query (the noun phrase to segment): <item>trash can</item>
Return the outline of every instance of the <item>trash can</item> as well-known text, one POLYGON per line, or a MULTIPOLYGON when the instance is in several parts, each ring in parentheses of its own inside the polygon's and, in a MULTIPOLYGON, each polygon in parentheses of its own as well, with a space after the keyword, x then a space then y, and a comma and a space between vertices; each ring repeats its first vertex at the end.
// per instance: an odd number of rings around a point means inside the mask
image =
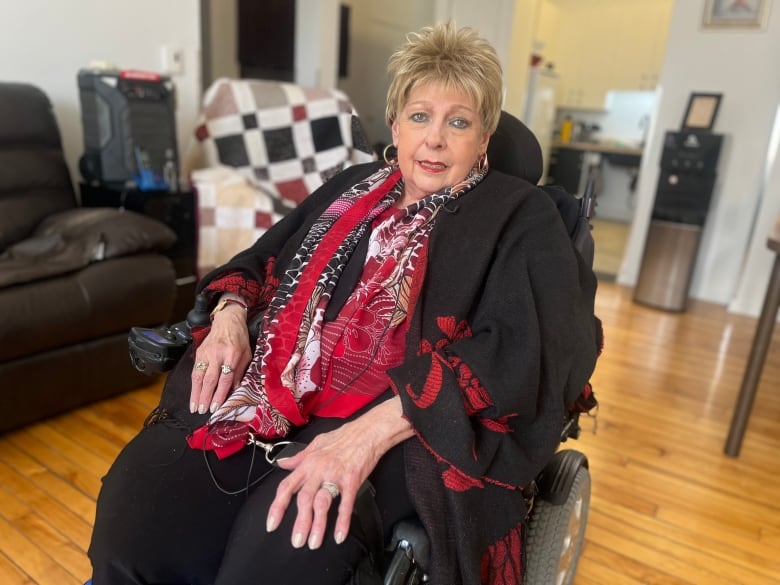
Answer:
POLYGON ((689 288, 702 230, 700 226, 668 221, 652 220, 649 229, 640 272, 635 291, 634 300, 640 303, 671 311, 685 311, 689 288))
POLYGON ((702 232, 715 182, 716 167, 723 136, 704 132, 667 132, 662 153, 661 168, 655 200, 640 271, 634 294, 634 301, 654 307, 671 311, 685 311, 690 285, 702 232))

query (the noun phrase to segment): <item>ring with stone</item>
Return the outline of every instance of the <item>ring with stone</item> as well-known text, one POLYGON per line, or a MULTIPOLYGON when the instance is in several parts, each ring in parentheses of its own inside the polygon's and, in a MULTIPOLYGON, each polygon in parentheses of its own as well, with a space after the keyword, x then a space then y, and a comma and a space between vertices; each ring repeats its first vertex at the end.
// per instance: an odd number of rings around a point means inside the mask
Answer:
POLYGON ((233 368, 229 365, 225 364, 221 364, 221 372, 223 375, 227 375, 233 371, 233 368))
POLYGON ((208 367, 208 362, 203 361, 199 361, 195 364, 194 369, 200 371, 206 371, 208 367))
POLYGON ((340 495, 340 490, 338 486, 332 482, 326 481, 322 483, 321 488, 325 489, 330 495, 334 500, 340 495))

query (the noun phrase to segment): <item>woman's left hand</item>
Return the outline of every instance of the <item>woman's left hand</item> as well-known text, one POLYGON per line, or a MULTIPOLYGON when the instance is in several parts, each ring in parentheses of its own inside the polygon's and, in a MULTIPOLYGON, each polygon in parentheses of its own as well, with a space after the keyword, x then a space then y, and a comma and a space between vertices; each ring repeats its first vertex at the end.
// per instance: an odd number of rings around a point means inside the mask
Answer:
POLYGON ((326 531, 328 512, 335 499, 322 483, 334 483, 340 492, 338 515, 333 535, 337 543, 343 542, 349 532, 351 516, 358 490, 373 470, 382 456, 393 446, 413 435, 410 424, 402 416, 400 400, 396 397, 380 404, 356 419, 345 424, 336 430, 317 436, 304 450, 292 457, 277 461, 281 468, 291 470, 290 474, 279 484, 276 496, 269 509, 267 520, 267 531, 272 531, 277 528, 291 501, 295 495, 298 511, 292 534, 292 545, 298 549, 308 542, 309 548, 316 549, 321 545, 326 531))

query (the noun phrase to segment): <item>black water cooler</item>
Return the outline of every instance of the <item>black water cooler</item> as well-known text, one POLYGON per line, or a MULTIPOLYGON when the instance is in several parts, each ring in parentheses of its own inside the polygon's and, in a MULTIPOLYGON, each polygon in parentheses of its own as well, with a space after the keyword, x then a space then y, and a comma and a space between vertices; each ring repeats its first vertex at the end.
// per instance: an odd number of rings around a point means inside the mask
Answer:
POLYGON ((654 205, 639 276, 634 296, 636 302, 671 311, 683 311, 686 307, 689 288, 702 231, 708 211, 716 177, 716 167, 722 143, 723 136, 706 132, 676 132, 670 131, 665 134, 664 145, 660 164, 661 168, 654 205))

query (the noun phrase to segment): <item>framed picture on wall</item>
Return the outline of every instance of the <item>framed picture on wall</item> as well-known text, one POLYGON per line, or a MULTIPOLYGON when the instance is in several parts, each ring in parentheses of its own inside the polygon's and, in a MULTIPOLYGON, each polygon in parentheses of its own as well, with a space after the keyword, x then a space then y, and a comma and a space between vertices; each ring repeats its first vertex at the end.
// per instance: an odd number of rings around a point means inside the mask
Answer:
POLYGON ((703 27, 710 28, 762 29, 765 27, 770 6, 770 0, 706 0, 703 21, 703 27))
POLYGON ((691 93, 682 124, 682 131, 712 131, 722 96, 720 93, 691 93))

